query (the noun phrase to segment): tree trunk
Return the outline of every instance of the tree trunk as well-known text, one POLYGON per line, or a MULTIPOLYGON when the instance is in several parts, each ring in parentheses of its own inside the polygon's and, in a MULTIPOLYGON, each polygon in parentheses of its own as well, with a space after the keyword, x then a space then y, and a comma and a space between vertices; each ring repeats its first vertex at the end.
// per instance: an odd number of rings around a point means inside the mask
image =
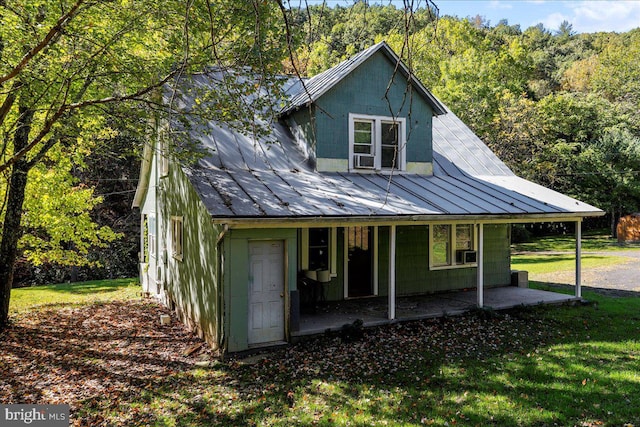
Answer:
MULTIPOLYGON (((20 225, 28 173, 31 165, 23 158, 13 165, 10 176, 5 216, 0 243, 0 330, 4 328, 8 322, 10 295, 13 279, 14 267, 17 256, 18 241, 21 236, 21 229, 20 225)), ((20 106, 19 111, 20 117, 14 139, 14 152, 18 151, 28 144, 31 125, 34 114, 33 110, 20 106)))

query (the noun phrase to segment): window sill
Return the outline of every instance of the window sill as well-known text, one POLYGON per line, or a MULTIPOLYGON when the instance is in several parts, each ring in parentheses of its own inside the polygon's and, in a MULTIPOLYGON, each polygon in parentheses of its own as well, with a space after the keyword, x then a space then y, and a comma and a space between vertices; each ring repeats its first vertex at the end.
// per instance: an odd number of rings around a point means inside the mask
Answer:
POLYGON ((478 264, 476 263, 470 263, 468 264, 457 264, 453 265, 435 266, 430 266, 429 269, 432 270, 450 270, 455 269, 474 268, 478 266, 478 264))

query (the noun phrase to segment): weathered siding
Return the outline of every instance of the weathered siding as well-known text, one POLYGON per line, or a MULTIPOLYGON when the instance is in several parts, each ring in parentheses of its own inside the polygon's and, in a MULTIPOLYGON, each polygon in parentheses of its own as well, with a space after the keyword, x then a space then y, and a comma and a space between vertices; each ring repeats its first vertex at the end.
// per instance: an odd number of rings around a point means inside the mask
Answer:
POLYGON ((432 162, 432 109, 420 96, 409 96, 406 89, 410 86, 405 78, 399 73, 394 76, 394 66, 382 53, 373 56, 324 95, 317 102, 316 116, 317 142, 318 140, 317 157, 347 159, 349 152, 348 117, 350 113, 384 116, 408 117, 410 111, 411 115, 407 122, 407 162, 432 162), (387 93, 387 88, 393 75, 394 81, 387 93))
MULTIPOLYGON (((224 294, 225 314, 224 327, 226 338, 226 350, 230 352, 242 351, 248 349, 248 333, 250 266, 249 242, 260 240, 280 240, 285 242, 285 290, 296 291, 297 261, 297 230, 293 229, 259 229, 231 230, 226 234, 224 242, 225 253, 224 262, 224 294)), ((290 293, 285 292, 285 314, 290 312, 290 293)))
POLYGON ((163 216, 162 229, 166 244, 162 253, 167 272, 166 283, 166 297, 168 305, 175 308, 180 317, 210 343, 215 346, 219 344, 219 329, 220 289, 218 263, 220 253, 216 243, 222 230, 221 226, 212 225, 211 217, 198 197, 189 181, 180 168, 172 165, 169 176, 160 179, 158 192, 162 203, 160 208, 163 216), (172 256, 171 216, 183 216, 183 257, 180 261, 172 256))

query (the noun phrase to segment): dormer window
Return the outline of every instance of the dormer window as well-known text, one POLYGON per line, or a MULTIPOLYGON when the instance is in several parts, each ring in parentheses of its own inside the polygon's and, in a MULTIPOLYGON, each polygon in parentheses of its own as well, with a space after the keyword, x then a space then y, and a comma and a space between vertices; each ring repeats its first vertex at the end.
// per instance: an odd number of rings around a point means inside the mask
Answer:
POLYGON ((388 117, 349 114, 350 151, 349 170, 398 170, 402 171, 406 169, 405 146, 405 119, 388 117))

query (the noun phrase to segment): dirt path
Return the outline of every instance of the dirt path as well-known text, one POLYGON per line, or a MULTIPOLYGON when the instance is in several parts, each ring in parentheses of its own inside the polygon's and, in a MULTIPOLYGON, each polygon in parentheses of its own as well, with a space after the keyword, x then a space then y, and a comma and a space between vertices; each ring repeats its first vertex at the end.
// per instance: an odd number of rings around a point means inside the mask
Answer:
MULTIPOLYGON (((615 265, 593 268, 582 268, 582 283, 583 287, 591 288, 610 295, 617 292, 624 295, 633 294, 640 297, 640 250, 632 250, 634 251, 583 252, 583 256, 589 254, 600 254, 608 256, 616 256, 624 258, 624 262, 615 265)), ((529 277, 530 280, 557 284, 574 285, 575 281, 575 271, 563 271, 563 272, 540 274, 531 274, 529 277)))

